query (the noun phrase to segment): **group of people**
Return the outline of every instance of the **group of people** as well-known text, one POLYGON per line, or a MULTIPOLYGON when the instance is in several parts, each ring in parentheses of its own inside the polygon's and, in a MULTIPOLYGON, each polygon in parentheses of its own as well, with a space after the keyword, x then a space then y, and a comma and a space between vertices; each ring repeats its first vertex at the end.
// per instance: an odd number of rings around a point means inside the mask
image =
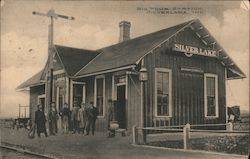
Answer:
MULTIPOLYGON (((73 134, 74 133, 81 133, 87 135, 89 135, 91 129, 92 135, 94 135, 95 129, 95 123, 98 115, 98 111, 96 107, 93 106, 93 102, 90 102, 90 105, 83 103, 79 106, 76 101, 71 112, 70 110, 67 103, 64 103, 63 107, 58 113, 56 109, 55 103, 51 103, 51 105, 50 109, 48 113, 48 117, 49 131, 51 135, 55 135, 58 131, 57 120, 58 122, 59 117, 61 117, 63 133, 68 133, 71 128, 73 134)), ((38 137, 40 137, 40 133, 44 133, 47 138, 48 134, 46 130, 46 117, 41 104, 38 104, 38 109, 35 113, 35 123, 38 137)))
MULTIPOLYGON (((85 136, 86 135, 90 135, 89 134, 91 128, 92 134, 93 135, 94 135, 95 129, 95 123, 98 115, 98 111, 96 107, 93 106, 93 101, 92 103, 91 101, 89 106, 84 103, 83 102, 80 106, 75 103, 74 104, 74 105, 71 116, 72 125, 73 133, 77 133, 76 132, 84 134, 85 130, 86 132, 85 136)), ((64 127, 63 127, 64 131, 69 131, 64 127)))

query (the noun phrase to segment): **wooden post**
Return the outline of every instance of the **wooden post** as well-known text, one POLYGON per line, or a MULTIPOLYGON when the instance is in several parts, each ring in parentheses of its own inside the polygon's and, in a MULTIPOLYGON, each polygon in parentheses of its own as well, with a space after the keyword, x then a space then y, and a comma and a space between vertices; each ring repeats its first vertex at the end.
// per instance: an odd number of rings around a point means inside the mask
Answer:
POLYGON ((147 142, 147 130, 142 128, 143 142, 143 144, 146 144, 147 142))
POLYGON ((184 146, 184 150, 190 149, 191 147, 189 139, 190 139, 190 124, 188 123, 184 126, 183 131, 183 138, 184 146))
MULTIPOLYGON (((142 99, 143 113, 143 128, 147 127, 146 126, 146 114, 145 99, 145 83, 146 82, 142 81, 142 99)), ((143 140, 143 144, 146 144, 147 140, 146 142, 146 130, 144 129, 142 129, 143 140)))
POLYGON ((26 106, 24 107, 25 109, 25 113, 24 117, 26 118, 26 106))
POLYGON ((136 145, 137 143, 137 132, 135 124, 132 128, 133 134, 133 144, 136 145))
POLYGON ((227 131, 233 131, 233 126, 232 122, 230 122, 226 124, 227 131))
POLYGON ((21 105, 19 103, 19 117, 17 118, 20 118, 20 111, 21 105))

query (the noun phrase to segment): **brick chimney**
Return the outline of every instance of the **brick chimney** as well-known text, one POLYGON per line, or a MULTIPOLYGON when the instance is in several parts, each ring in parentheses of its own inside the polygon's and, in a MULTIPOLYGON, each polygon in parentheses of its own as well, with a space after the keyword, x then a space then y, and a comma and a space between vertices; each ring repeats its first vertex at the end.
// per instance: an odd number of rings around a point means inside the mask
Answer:
POLYGON ((130 29, 131 23, 127 21, 122 21, 119 23, 120 31, 119 43, 130 39, 130 29))

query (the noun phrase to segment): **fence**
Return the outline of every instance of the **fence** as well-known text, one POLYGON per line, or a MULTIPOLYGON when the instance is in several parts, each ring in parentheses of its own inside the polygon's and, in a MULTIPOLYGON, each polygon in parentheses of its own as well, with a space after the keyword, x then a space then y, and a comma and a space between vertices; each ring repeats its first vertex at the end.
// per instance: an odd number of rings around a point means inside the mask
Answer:
POLYGON ((29 111, 29 105, 20 105, 19 103, 19 114, 18 118, 28 118, 30 116, 29 111))
POLYGON ((248 144, 241 141, 248 141, 249 136, 245 134, 249 134, 249 131, 234 131, 232 122, 225 124, 216 124, 194 125, 187 124, 185 125, 175 126, 153 127, 144 127, 146 128, 139 127, 133 127, 133 144, 146 145, 173 148, 188 150, 189 149, 195 149, 213 151, 226 152, 230 153, 243 154, 248 153, 248 144), (225 129, 218 130, 222 127, 225 127, 225 129), (203 129, 209 127, 214 129, 203 129), (241 150, 245 146, 246 150, 241 150))

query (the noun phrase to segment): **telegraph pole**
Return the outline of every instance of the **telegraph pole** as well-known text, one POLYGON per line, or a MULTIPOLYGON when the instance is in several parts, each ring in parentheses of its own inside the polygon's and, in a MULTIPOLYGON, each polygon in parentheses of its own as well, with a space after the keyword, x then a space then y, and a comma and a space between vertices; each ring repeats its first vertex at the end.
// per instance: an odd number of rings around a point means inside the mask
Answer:
POLYGON ((54 45, 53 41, 54 33, 54 19, 60 18, 65 19, 72 20, 76 19, 74 17, 70 17, 68 16, 62 15, 55 13, 54 9, 50 9, 47 13, 42 13, 34 11, 32 12, 34 16, 35 15, 44 16, 50 18, 50 23, 48 26, 48 60, 46 72, 46 83, 45 87, 46 87, 45 91, 46 95, 46 106, 48 109, 46 110, 49 110, 50 106, 53 101, 55 101, 53 97, 53 60, 55 52, 54 51, 54 45))

